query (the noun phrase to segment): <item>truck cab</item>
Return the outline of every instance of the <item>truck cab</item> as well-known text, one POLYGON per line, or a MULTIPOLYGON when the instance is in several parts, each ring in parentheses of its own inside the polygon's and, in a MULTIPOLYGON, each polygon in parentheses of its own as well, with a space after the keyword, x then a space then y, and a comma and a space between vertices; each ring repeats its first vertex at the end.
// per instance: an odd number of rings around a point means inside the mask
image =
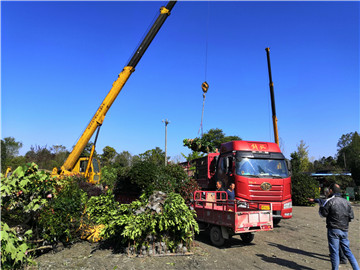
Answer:
POLYGON ((289 167, 289 163, 282 154, 277 144, 268 142, 238 141, 232 141, 221 145, 220 154, 217 163, 215 177, 216 181, 221 180, 226 189, 231 182, 235 182, 235 195, 237 200, 249 202, 251 201, 268 202, 272 203, 274 223, 278 223, 282 218, 286 219, 292 217, 291 182, 289 167))
POLYGON ((252 202, 266 202, 271 203, 272 207, 274 224, 279 223, 281 219, 287 219, 292 217, 291 183, 290 170, 290 164, 284 157, 276 143, 266 142, 244 141, 234 141, 223 143, 220 148, 220 153, 210 153, 206 156, 192 161, 195 166, 194 176, 202 190, 216 190, 215 185, 216 181, 222 181, 224 187, 226 190, 231 182, 235 183, 235 197, 237 201, 252 202))

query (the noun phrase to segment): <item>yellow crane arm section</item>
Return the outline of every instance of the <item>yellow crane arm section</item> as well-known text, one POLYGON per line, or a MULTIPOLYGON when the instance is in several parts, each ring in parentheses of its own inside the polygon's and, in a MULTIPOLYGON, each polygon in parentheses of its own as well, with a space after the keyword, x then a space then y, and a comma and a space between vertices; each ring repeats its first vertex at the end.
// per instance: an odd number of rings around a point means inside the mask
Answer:
POLYGON ((134 68, 127 65, 119 75, 117 80, 114 82, 112 87, 108 94, 103 101, 85 130, 70 154, 61 168, 63 170, 71 171, 75 165, 79 157, 87 144, 96 130, 98 126, 102 125, 106 114, 123 87, 134 70, 134 68))

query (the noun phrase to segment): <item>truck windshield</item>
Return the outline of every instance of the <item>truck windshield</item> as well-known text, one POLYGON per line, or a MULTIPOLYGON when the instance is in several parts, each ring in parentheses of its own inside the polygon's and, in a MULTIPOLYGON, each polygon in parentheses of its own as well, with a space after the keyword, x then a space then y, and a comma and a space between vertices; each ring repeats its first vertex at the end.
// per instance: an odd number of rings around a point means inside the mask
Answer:
POLYGON ((273 159, 264 159, 246 158, 242 158, 241 160, 236 162, 236 174, 243 176, 263 178, 288 178, 288 171, 286 165, 285 160, 273 159))

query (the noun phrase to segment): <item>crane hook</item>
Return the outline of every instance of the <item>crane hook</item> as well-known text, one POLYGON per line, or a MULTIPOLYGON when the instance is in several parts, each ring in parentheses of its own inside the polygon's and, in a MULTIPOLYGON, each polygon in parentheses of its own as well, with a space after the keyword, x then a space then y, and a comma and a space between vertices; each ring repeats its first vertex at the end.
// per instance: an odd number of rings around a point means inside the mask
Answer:
POLYGON ((204 93, 207 93, 209 86, 207 82, 205 82, 207 81, 203 82, 201 86, 204 93))

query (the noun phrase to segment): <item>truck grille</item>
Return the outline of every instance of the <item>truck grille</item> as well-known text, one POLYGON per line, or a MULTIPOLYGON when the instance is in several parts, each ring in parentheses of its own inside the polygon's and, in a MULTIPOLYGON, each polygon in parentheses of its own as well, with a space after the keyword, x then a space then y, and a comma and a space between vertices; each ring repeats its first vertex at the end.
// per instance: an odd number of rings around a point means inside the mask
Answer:
POLYGON ((265 191, 261 188, 260 184, 252 184, 250 185, 249 186, 249 192, 250 198, 251 200, 268 201, 278 201, 282 200, 283 194, 283 186, 281 185, 273 185, 270 190, 266 191, 265 191))

